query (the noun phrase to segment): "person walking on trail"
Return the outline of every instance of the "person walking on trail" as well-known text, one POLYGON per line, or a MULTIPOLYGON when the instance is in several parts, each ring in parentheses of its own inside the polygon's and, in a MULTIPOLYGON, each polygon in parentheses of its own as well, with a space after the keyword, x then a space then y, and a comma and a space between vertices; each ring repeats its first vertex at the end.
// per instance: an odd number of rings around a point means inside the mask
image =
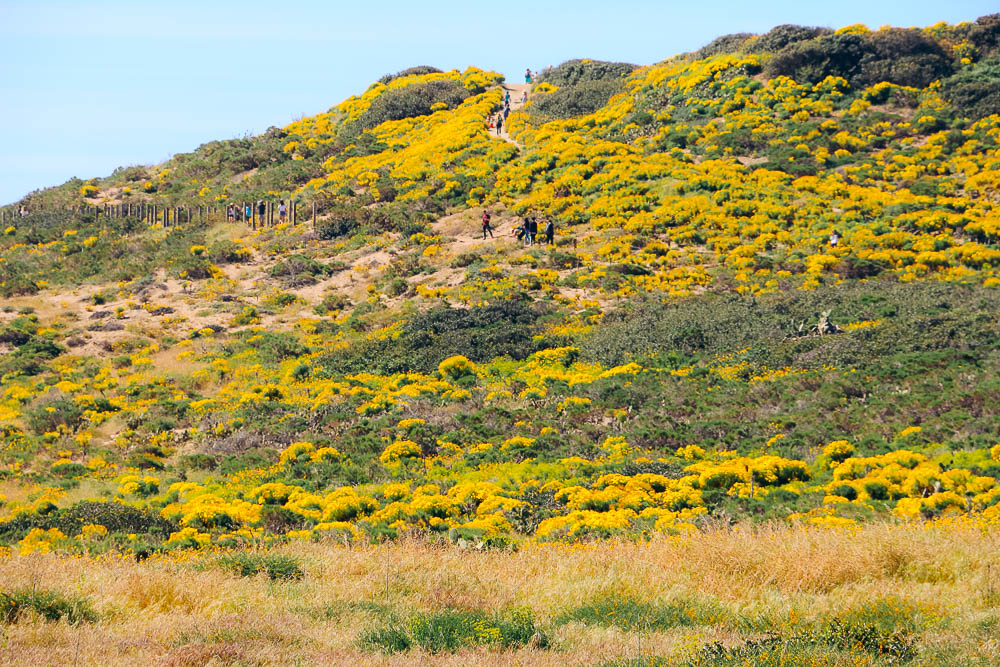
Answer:
POLYGON ((546 238, 546 242, 549 246, 554 244, 554 233, 555 231, 554 224, 550 218, 546 223, 545 230, 546 238))
POLYGON ((500 136, 502 132, 503 120, 502 115, 498 115, 496 119, 496 132, 497 136, 500 136))
POLYGON ((506 89, 505 93, 504 100, 505 105, 508 106, 510 105, 510 91, 506 89))
POLYGON ((836 248, 838 245, 840 236, 836 228, 830 235, 829 239, 829 243, 832 248, 836 248))
POLYGON ((484 211, 482 217, 482 224, 483 240, 485 240, 488 232, 490 237, 490 239, 494 238, 493 231, 490 223, 491 219, 491 215, 488 211, 484 211))
POLYGON ((524 91, 522 95, 522 101, 521 99, 522 104, 526 104, 528 100, 528 92, 524 91))
POLYGON ((227 222, 232 223, 235 221, 235 208, 233 204, 228 204, 226 211, 227 218, 227 222))
POLYGON ((515 235, 517 242, 523 241, 526 236, 527 230, 527 221, 525 220, 520 224, 512 229, 512 235, 515 235))
POLYGON ((266 212, 267 208, 264 200, 259 200, 257 204, 257 212, 258 220, 262 225, 266 222, 265 217, 266 212))
POLYGON ((525 74, 525 83, 527 84, 531 84, 532 82, 532 73, 530 69, 531 68, 527 68, 525 74))
POLYGON ((252 202, 246 204, 244 211, 244 221, 248 223, 252 221, 253 213, 253 207, 252 202))
POLYGON ((538 224, 536 218, 533 217, 529 219, 529 245, 534 245, 537 236, 538 230, 538 224))
POLYGON ((286 215, 287 211, 286 206, 283 200, 279 200, 279 205, 278 209, 279 217, 279 224, 283 224, 286 219, 286 215))

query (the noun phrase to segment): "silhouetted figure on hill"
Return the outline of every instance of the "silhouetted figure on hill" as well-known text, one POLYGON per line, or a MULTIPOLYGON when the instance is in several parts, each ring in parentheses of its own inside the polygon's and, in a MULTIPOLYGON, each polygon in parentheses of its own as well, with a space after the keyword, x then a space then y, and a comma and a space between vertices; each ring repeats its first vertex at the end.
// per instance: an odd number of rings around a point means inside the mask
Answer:
POLYGON ((555 231, 554 224, 550 218, 546 223, 545 230, 546 237, 546 241, 548 245, 554 245, 554 233, 555 231))
POLYGON ((502 115, 498 115, 496 119, 496 132, 497 136, 500 136, 502 132, 503 120, 502 115))

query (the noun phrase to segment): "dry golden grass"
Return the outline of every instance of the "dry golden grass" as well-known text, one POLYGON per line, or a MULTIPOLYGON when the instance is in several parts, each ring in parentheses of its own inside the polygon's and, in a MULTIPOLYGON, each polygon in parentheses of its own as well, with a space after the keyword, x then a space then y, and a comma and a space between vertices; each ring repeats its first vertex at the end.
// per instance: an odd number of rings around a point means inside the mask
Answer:
POLYGON ((50 554, 12 557, 2 562, 2 590, 36 586, 89 597, 101 620, 76 627, 26 618, 2 628, 1 664, 151 664, 174 665, 237 664, 594 664, 642 653, 682 657, 706 641, 734 642, 749 636, 732 625, 691 627, 643 634, 575 623, 555 625, 554 617, 599 595, 629 595, 649 601, 691 596, 712 599, 734 615, 765 616, 779 626, 790 621, 810 622, 885 595, 902 598, 936 616, 933 627, 920 634, 921 664, 980 664, 1000 664, 1000 648, 990 634, 1000 620, 989 577, 1000 571, 999 531, 983 531, 970 526, 870 525, 853 531, 811 530, 779 526, 714 531, 683 538, 658 538, 648 543, 604 543, 576 546, 529 546, 516 553, 470 551, 407 540, 384 547, 295 542, 278 550, 299 559, 307 575, 301 582, 275 583, 265 577, 241 578, 197 564, 211 561, 211 554, 139 562, 126 558, 84 559, 50 554), (386 606, 401 614, 446 608, 496 610, 513 605, 529 606, 555 643, 551 649, 527 648, 504 653, 479 649, 432 656, 416 650, 390 657, 360 651, 357 635, 376 620, 372 609, 386 606))

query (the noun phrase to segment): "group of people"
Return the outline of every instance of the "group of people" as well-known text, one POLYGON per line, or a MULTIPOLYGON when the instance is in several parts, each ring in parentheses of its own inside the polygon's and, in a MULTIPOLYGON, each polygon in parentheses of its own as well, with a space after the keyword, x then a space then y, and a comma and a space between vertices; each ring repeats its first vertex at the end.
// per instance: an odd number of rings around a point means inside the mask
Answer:
MULTIPOLYGON (((505 90, 503 101, 503 108, 501 111, 487 119, 487 127, 491 130, 495 129, 497 137, 502 134, 503 126, 506 122, 511 110, 511 96, 509 90, 505 90)), ((524 104, 528 101, 528 94, 525 90, 522 94, 521 103, 524 104)), ((531 83, 531 72, 529 68, 526 74, 526 83, 531 83)))
MULTIPOLYGON (((529 216, 524 218, 520 224, 511 229, 511 235, 516 237, 518 241, 522 241, 527 246, 534 245, 538 232, 538 218, 529 216)), ((493 228, 491 224, 492 216, 489 211, 484 211, 482 217, 482 229, 484 241, 489 233, 490 238, 494 238, 493 232, 493 228)), ((553 221, 550 219, 545 221, 543 232, 546 238, 546 243, 550 245, 554 244, 555 227, 553 221)))
MULTIPOLYGON (((267 203, 263 200, 259 200, 256 204, 249 202, 242 207, 233 203, 227 204, 227 220, 230 222, 235 222, 252 221, 255 207, 258 220, 264 220, 267 213, 267 203)), ((286 220, 287 216, 287 207, 284 200, 279 200, 278 209, 278 216, 279 224, 283 224, 286 220)))

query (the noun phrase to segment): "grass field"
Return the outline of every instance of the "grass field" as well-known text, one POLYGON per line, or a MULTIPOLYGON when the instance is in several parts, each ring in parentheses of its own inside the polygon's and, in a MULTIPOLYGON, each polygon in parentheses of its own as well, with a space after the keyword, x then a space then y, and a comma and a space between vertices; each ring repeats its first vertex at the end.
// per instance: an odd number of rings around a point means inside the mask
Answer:
POLYGON ((286 557, 301 568, 301 577, 240 576, 209 552, 152 559, 140 563, 123 558, 65 558, 50 553, 3 560, 4 592, 33 591, 38 597, 53 592, 92 615, 86 620, 46 622, 35 610, 25 610, 19 623, 3 626, 2 660, 6 664, 394 664, 419 662, 433 654, 437 664, 544 664, 869 665, 894 664, 993 665, 1000 657, 995 631, 1000 618, 998 533, 966 522, 920 525, 871 524, 857 529, 721 528, 688 537, 657 537, 650 541, 534 546, 515 552, 483 552, 405 539, 387 546, 346 547, 331 543, 300 543, 262 554, 266 558, 286 557), (512 618, 521 622, 504 638, 512 618))

